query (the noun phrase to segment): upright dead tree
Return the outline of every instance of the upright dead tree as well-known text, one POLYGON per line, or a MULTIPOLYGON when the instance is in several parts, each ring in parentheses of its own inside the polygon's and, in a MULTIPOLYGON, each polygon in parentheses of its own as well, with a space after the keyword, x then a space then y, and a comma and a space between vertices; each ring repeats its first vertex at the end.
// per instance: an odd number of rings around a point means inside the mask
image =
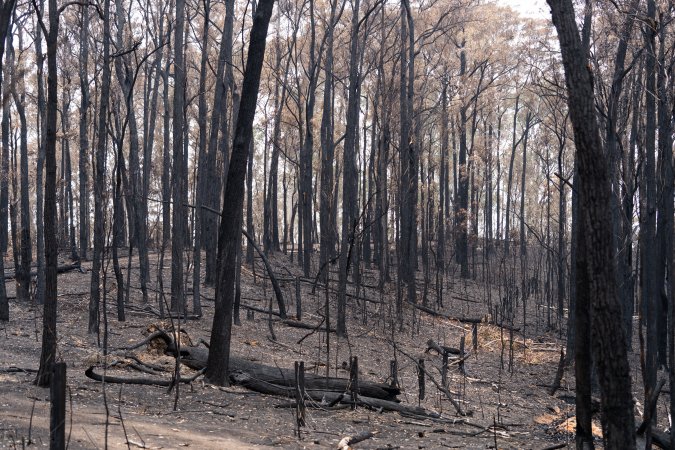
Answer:
POLYGON ((185 204, 187 197, 184 180, 187 175, 184 154, 185 122, 185 95, 186 84, 184 54, 185 0, 176 0, 176 7, 174 46, 174 88, 172 125, 173 123, 173 152, 171 185, 172 189, 172 221, 171 264, 171 310, 182 314, 186 311, 184 277, 183 269, 184 265, 185 223, 186 223, 185 204))
POLYGON ((81 6, 80 39, 79 45, 80 51, 78 62, 78 71, 80 84, 79 133, 79 156, 78 160, 79 176, 79 253, 81 258, 86 259, 88 254, 90 218, 89 203, 89 140, 88 130, 89 92, 88 68, 89 58, 89 34, 90 12, 88 6, 81 6))
POLYGON ((408 0, 401 0, 401 20, 400 79, 400 133, 399 154, 400 176, 399 209, 399 271, 398 275, 400 279, 407 287, 408 302, 416 302, 415 272, 417 259, 417 190, 419 157, 417 153, 417 145, 412 128, 413 122, 413 102, 415 74, 414 69, 415 50, 414 23, 408 0))
POLYGON ((20 243, 21 248, 19 264, 16 271, 17 295, 17 300, 28 300, 30 288, 30 267, 32 259, 31 226, 31 220, 28 161, 28 129, 26 113, 26 98, 25 79, 23 70, 19 70, 16 75, 13 70, 11 85, 12 94, 20 123, 20 228, 21 232, 20 243), (21 92, 19 92, 17 84, 21 86, 21 92))
POLYGON ((98 138, 96 146, 94 174, 94 245, 90 288, 89 315, 88 329, 89 333, 99 333, 99 309, 101 293, 100 287, 102 262, 105 238, 104 193, 104 186, 106 166, 106 157, 108 117, 111 78, 110 59, 110 0, 105 0, 103 11, 103 42, 101 91, 99 105, 97 131, 98 138))
POLYGON ((343 154, 343 188, 342 195, 343 209, 341 231, 341 240, 339 260, 338 304, 337 313, 337 334, 342 337, 347 335, 346 320, 346 290, 351 254, 358 217, 358 205, 357 190, 358 176, 356 166, 356 149, 359 117, 358 117, 360 97, 359 54, 359 41, 358 37, 360 0, 354 0, 352 7, 350 42, 349 80, 346 126, 343 154))
POLYGON ((201 312, 200 286, 201 282, 201 261, 203 218, 204 211, 202 207, 204 203, 207 173, 206 160, 207 134, 206 119, 207 112, 206 93, 207 57, 208 53, 210 12, 211 7, 210 0, 203 0, 204 12, 204 23, 202 33, 202 54, 200 64, 199 89, 198 112, 199 135, 198 148, 198 160, 194 218, 193 278, 193 296, 194 314, 200 316, 201 312))
POLYGON ((219 385, 228 385, 230 345, 234 296, 235 268, 236 258, 241 241, 240 235, 246 168, 253 135, 253 124, 262 68, 265 52, 267 32, 275 0, 260 0, 254 13, 242 88, 241 102, 237 119, 223 204, 218 242, 218 263, 215 306, 206 376, 212 382, 219 385))
POLYGON ((316 41, 316 30, 314 0, 308 0, 309 4, 310 37, 309 48, 309 66, 305 71, 309 83, 307 90, 305 105, 305 138, 300 150, 300 167, 299 192, 300 196, 299 203, 301 210, 303 237, 303 246, 302 265, 305 277, 310 277, 311 261, 311 256, 313 252, 312 234, 313 224, 312 202, 313 198, 312 175, 313 171, 312 167, 314 139, 314 128, 313 123, 316 98, 316 91, 318 80, 320 55, 317 56, 316 41))
MULTIPOLYGON (((15 5, 15 0, 0 0, 0 86, 2 86, 3 66, 2 61, 4 57, 5 49, 5 41, 9 28, 15 5)), ((4 280, 0 280, 0 320, 9 320, 9 306, 5 289, 4 280)), ((10 131, 3 126, 2 130, 3 148, 4 153, 4 141, 9 138, 8 133, 10 131)), ((2 103, 3 115, 7 105, 3 97, 2 103)), ((4 270, 4 261, 0 261, 0 269, 4 270)), ((4 223, 6 228, 6 210, 4 223)))
POLYGON ((46 272, 45 277, 45 295, 43 319, 42 346, 39 369, 35 383, 39 386, 48 386, 51 377, 53 365, 56 361, 57 355, 56 349, 57 339, 56 323, 57 315, 57 255, 58 251, 56 221, 56 155, 58 94, 57 55, 57 43, 60 11, 57 7, 56 0, 49 0, 48 4, 49 16, 49 30, 46 29, 41 16, 37 16, 46 35, 48 76, 47 81, 47 114, 45 144, 45 192, 44 215, 46 272))
POLYGON ((605 439, 609 448, 635 448, 633 405, 630 372, 621 317, 622 307, 617 298, 614 270, 614 251, 611 232, 610 183, 607 159, 603 151, 595 109, 593 79, 590 66, 586 64, 586 55, 576 22, 574 9, 571 0, 547 0, 552 12, 553 22, 558 32, 568 94, 568 103, 579 165, 578 169, 580 181, 579 204, 581 214, 583 231, 581 235, 585 242, 587 269, 583 276, 588 277, 588 283, 592 324, 592 348, 597 366, 603 411, 605 415, 605 439))
POLYGON ((333 0, 331 4, 330 21, 326 31, 326 53, 323 64, 324 74, 323 108, 320 129, 321 151, 320 212, 320 262, 319 267, 322 271, 322 281, 327 282, 329 275, 328 261, 333 257, 335 245, 332 215, 336 212, 332 209, 333 199, 333 161, 334 157, 333 96, 334 26, 339 0, 333 0))
MULTIPOLYGON (((225 0, 225 15, 219 52, 214 95, 207 152, 207 176, 208 188, 205 193, 209 206, 217 210, 220 206, 220 183, 221 175, 217 171, 217 166, 219 143, 227 147, 229 136, 229 115, 230 111, 228 100, 232 83, 231 75, 232 55, 232 39, 234 16, 234 0, 225 0)), ((202 240, 206 250, 205 273, 205 283, 212 285, 216 282, 217 277, 216 270, 216 249, 218 230, 218 218, 213 214, 206 214, 203 219, 204 225, 202 240)))

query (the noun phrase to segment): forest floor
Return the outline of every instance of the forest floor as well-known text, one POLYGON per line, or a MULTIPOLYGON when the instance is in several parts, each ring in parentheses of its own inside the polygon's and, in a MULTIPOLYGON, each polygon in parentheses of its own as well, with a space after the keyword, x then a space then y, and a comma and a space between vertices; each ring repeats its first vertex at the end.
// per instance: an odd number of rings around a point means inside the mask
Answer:
MULTIPOLYGON (((221 388, 205 383, 201 377, 189 385, 181 385, 176 405, 176 392, 163 387, 99 383, 84 376, 88 366, 105 362, 94 335, 87 334, 90 275, 74 271, 58 275, 58 354, 68 367, 68 397, 66 433, 70 449, 121 448, 335 448, 342 438, 369 430, 375 436, 354 446, 361 449, 486 448, 542 449, 564 443, 573 449, 574 413, 573 373, 566 369, 561 388, 553 397, 548 392, 556 373, 562 343, 557 332, 533 331, 526 336, 516 332, 511 346, 508 331, 487 323, 478 324, 477 352, 473 351, 471 324, 435 317, 405 305, 402 331, 392 318, 396 299, 396 285, 387 285, 384 294, 370 288, 362 288, 359 295, 369 299, 364 321, 363 303, 349 298, 348 338, 339 340, 331 333, 329 356, 326 355, 326 333, 288 327, 281 322, 271 322, 276 341, 272 339, 267 315, 256 312, 252 321, 242 308, 242 325, 233 327, 232 354, 278 367, 293 367, 294 361, 304 361, 309 371, 324 375, 327 368, 331 376, 349 377, 347 363, 351 355, 358 356, 361 378, 390 383, 390 360, 397 360, 401 402, 441 413, 441 420, 404 417, 398 413, 373 411, 363 407, 331 411, 308 407, 306 425, 296 436, 295 409, 285 407, 289 400, 252 392, 237 386, 221 388), (426 358, 426 370, 440 383, 442 358, 433 351, 426 352, 428 339, 457 348, 463 335, 468 353, 463 375, 454 364, 448 372, 448 388, 468 415, 462 417, 432 382, 427 381, 425 399, 419 400, 417 366, 413 359, 426 358)), ((33 386, 41 346, 41 308, 11 299, 9 323, 0 323, 0 448, 46 447, 49 443, 49 390, 33 386), (10 366, 28 371, 9 372, 10 366)), ((171 331, 172 321, 158 318, 156 309, 140 309, 140 292, 132 288, 126 323, 116 321, 114 276, 110 267, 107 285, 108 347, 112 351, 140 341, 156 327, 171 331)), ((460 283, 449 280, 443 314, 467 317, 484 315, 484 290, 473 282, 460 283)), ((242 270, 242 304, 264 309, 274 294, 262 267, 257 265, 255 277, 249 266, 242 270)), ((181 324, 184 345, 209 340, 214 294, 211 288, 202 288, 204 317, 181 324)), ((320 324, 324 309, 324 290, 312 294, 310 283, 301 283, 304 323, 320 324)), ((176 360, 159 352, 150 345, 131 352, 142 361, 164 366, 170 374, 176 360)), ((107 370, 108 375, 148 377, 128 368, 122 351, 107 357, 108 365, 117 360, 120 364, 107 370)), ((289 280, 301 273, 285 254, 271 257, 272 266, 289 280)), ((282 286, 289 312, 295 312, 295 283, 285 281, 282 286)), ((364 285, 376 285, 375 271, 364 271, 364 285)), ((157 305, 155 279, 150 304, 157 305)), ((14 296, 14 281, 8 281, 8 295, 14 296)), ((183 377, 193 373, 184 366, 183 377)), ((139 284, 132 275, 132 286, 139 284)))

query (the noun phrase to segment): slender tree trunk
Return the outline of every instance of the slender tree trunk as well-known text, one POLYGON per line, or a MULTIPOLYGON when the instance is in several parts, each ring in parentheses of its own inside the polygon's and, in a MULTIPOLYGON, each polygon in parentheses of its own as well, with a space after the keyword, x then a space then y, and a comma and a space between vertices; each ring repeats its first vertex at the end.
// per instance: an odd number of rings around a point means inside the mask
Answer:
MULTIPOLYGON (((645 37, 645 85, 646 91, 645 100, 645 143, 644 147, 645 157, 642 169, 642 181, 644 188, 641 193, 640 236, 640 275, 641 283, 642 313, 646 323, 646 351, 644 379, 645 401, 649 401, 656 386, 656 376, 658 358, 659 324, 659 317, 665 314, 661 306, 656 275, 657 256, 655 239, 656 235, 656 174, 655 165, 656 143, 656 96, 651 94, 656 92, 656 29, 648 23, 655 23, 656 15, 656 7, 655 0, 647 0, 647 16, 650 21, 646 24, 645 37)), ((650 409, 645 409, 645 420, 648 424, 645 436, 647 449, 651 446, 651 427, 656 424, 656 417, 652 415, 650 409)))
POLYGON ((274 0, 261 0, 258 4, 250 34, 247 62, 242 87, 241 103, 238 114, 234 137, 232 154, 224 197, 218 243, 218 282, 216 286, 216 294, 215 307, 206 377, 212 382, 221 385, 229 385, 229 360, 234 290, 236 254, 241 243, 241 233, 242 211, 247 160, 249 156, 253 132, 252 127, 254 118, 266 43, 267 31, 274 4, 274 0))
POLYGON ((200 294, 201 276, 201 261, 203 217, 204 213, 203 208, 208 170, 206 164, 207 132, 206 121, 207 110, 206 99, 206 89, 207 61, 209 37, 210 11, 210 0, 203 0, 204 14, 204 23, 202 33, 202 55, 200 64, 198 118, 199 130, 199 140, 196 195, 194 215, 194 240, 193 263, 193 298, 194 314, 198 316, 202 315, 200 294))
POLYGON ((45 153, 45 167, 46 171, 45 182, 44 223, 45 233, 45 260, 46 264, 45 283, 45 295, 43 319, 42 346, 40 365, 35 383, 39 386, 48 386, 51 377, 52 367, 57 358, 56 346, 57 342, 57 269, 58 263, 57 259, 56 200, 56 142, 58 97, 57 86, 58 82, 57 65, 57 44, 59 21, 59 14, 57 10, 56 0, 49 0, 49 29, 46 36, 48 77, 47 82, 47 111, 45 153))
POLYGON ((527 161, 527 149, 529 132, 533 117, 532 111, 528 110, 526 117, 525 130, 522 148, 523 148, 522 161, 521 186, 520 211, 520 255, 524 257, 527 253, 527 246, 525 228, 526 221, 525 214, 526 183, 527 161))
POLYGON ((110 0, 104 0, 103 21, 103 59, 102 80, 98 116, 98 137, 95 160, 94 201, 95 208, 94 221, 94 242, 89 310, 89 323, 88 327, 89 333, 99 333, 100 278, 101 274, 103 251, 105 236, 104 197, 103 193, 106 167, 107 121, 109 102, 109 96, 111 80, 110 61, 110 0))
POLYGON ((339 264, 338 302, 337 315, 337 335, 344 338, 347 334, 346 319, 346 288, 350 262, 351 250, 354 243, 356 222, 358 215, 358 205, 357 190, 358 176, 356 166, 356 150, 358 135, 360 84, 358 63, 360 50, 358 37, 360 0, 355 0, 352 6, 351 30, 350 36, 349 87, 345 136, 343 155, 343 193, 342 197, 343 207, 339 264))
POLYGON ((184 161, 185 111, 185 97, 186 83, 184 55, 185 0, 176 0, 176 9, 174 43, 174 89, 172 122, 173 130, 172 193, 172 237, 171 246, 172 250, 171 271, 171 310, 182 314, 186 313, 184 275, 184 256, 183 252, 185 241, 184 219, 185 213, 186 193, 183 188, 183 180, 187 173, 184 161))
MULTIPOLYGON (((5 54, 5 40, 7 35, 11 35, 10 30, 10 23, 12 16, 15 2, 12 0, 0 1, 0 86, 2 89, 3 100, 7 93, 2 81, 3 73, 3 66, 2 61, 5 54)), ((4 279, 0 281, 0 321, 9 321, 9 305, 7 297, 4 279)), ((1 132, 2 130, 2 150, 3 154, 9 152, 9 120, 4 117, 9 115, 6 106, 3 106, 3 114, 1 132)), ((7 226, 7 212, 5 208, 4 215, 0 207, 0 219, 4 225, 5 231, 7 226)), ((0 269, 4 272, 4 256, 0 253, 0 269)), ((6 179, 8 173, 4 172, 1 175, 3 179, 6 179)))
POLYGON ((309 68, 306 72, 309 84, 306 96, 305 109, 305 139, 300 150, 300 173, 299 188, 303 225, 303 253, 302 264, 305 277, 309 277, 311 268, 311 256, 313 252, 312 233, 313 226, 312 199, 313 195, 312 188, 312 168, 314 137, 314 129, 313 122, 319 67, 316 52, 316 33, 314 5, 314 0, 309 0, 310 37, 309 46, 309 68))
POLYGON ((88 128, 89 94, 88 66, 89 62, 89 24, 90 12, 88 6, 83 6, 81 10, 80 44, 80 51, 78 69, 80 83, 79 156, 78 164, 79 172, 79 237, 80 255, 82 259, 87 259, 89 243, 90 214, 89 209, 89 145, 88 128))
MULTIPOLYGON (((333 100, 333 83, 334 41, 333 26, 328 26, 326 30, 326 55, 324 61, 324 84, 323 107, 321 123, 321 146, 320 223, 321 234, 320 239, 320 268, 323 272, 321 278, 324 283, 328 281, 330 268, 327 264, 333 256, 335 246, 333 230, 333 217, 336 211, 332 208, 333 202, 333 161, 334 157, 333 100)), ((331 2, 330 25, 335 23, 338 1, 331 2)))
MULTIPOLYGON (((217 210, 220 206, 220 174, 216 171, 219 139, 222 123, 228 124, 228 97, 231 82, 229 76, 231 68, 227 72, 228 76, 226 79, 226 68, 232 65, 232 38, 234 18, 234 0, 225 0, 226 9, 218 60, 215 88, 210 126, 210 130, 207 160, 209 190, 207 194, 210 207, 217 210)), ((218 225, 218 219, 214 214, 209 214, 204 217, 203 241, 206 250, 205 271, 205 284, 214 285, 217 277, 216 268, 218 225)), ((229 134, 225 133, 221 139, 226 142, 229 138, 229 134)), ((227 126, 223 131, 228 131, 227 126)))
MULTIPOLYGON (((30 194, 28 163, 28 135, 27 120, 25 110, 25 88, 23 72, 19 72, 20 80, 12 80, 12 92, 20 123, 20 194, 21 210, 20 217, 21 241, 20 264, 17 268, 17 300, 28 300, 30 291, 30 267, 32 260, 31 223, 30 194), (17 81, 21 84, 23 90, 19 96, 17 91, 17 81)), ((3 140, 5 136, 3 132, 3 140)))
MULTIPOLYGON (((42 29, 38 26, 36 31, 35 50, 36 54, 37 76, 37 101, 38 109, 37 113, 38 153, 38 157, 36 167, 36 209, 37 271, 36 294, 36 303, 43 304, 45 299, 45 261, 44 220, 44 175, 45 153, 45 113, 47 109, 44 87, 44 56, 42 48, 42 29)), ((44 0, 39 0, 38 5, 41 14, 43 14, 44 8, 44 0)))

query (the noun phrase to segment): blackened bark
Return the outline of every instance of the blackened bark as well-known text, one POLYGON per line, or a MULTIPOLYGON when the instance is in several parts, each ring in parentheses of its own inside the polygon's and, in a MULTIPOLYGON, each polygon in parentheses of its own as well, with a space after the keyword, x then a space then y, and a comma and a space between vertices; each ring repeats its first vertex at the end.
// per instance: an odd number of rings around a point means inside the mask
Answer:
POLYGON ((507 179, 506 204, 504 214, 505 224, 504 233, 505 245, 504 250, 507 255, 510 251, 510 241, 511 235, 510 228, 511 206, 511 192, 513 176, 513 169, 516 151, 517 147, 520 142, 516 137, 516 131, 519 108, 520 96, 518 95, 515 102, 512 131, 512 144, 509 168, 507 179))
POLYGON ((193 313, 198 316, 202 315, 200 294, 201 276, 201 261, 203 217, 205 211, 202 207, 205 202, 205 192, 208 170, 206 163, 207 134, 206 117, 207 113, 206 96, 206 79, 210 16, 210 0, 203 0, 204 12, 204 23, 202 33, 202 54, 200 63, 198 116, 199 135, 198 160, 194 218, 193 278, 193 313))
POLYGON ((103 36, 102 77, 98 116, 98 138, 95 157, 94 202, 95 207, 94 220, 94 242, 91 283, 91 292, 89 306, 89 320, 88 329, 89 333, 99 333, 99 327, 100 281, 105 233, 103 196, 106 164, 107 121, 111 78, 110 61, 110 0, 105 0, 103 12, 103 36))
POLYGON ((358 176, 356 166, 356 152, 358 133, 360 90, 360 82, 358 62, 360 49, 358 37, 360 0, 355 0, 353 4, 350 39, 349 84, 345 137, 343 153, 343 207, 339 261, 338 305, 337 312, 337 335, 343 337, 347 335, 346 320, 346 286, 349 269, 351 248, 354 243, 354 232, 358 215, 358 205, 357 190, 358 176))
POLYGON ((581 234, 585 243, 584 255, 587 259, 587 270, 576 274, 588 277, 588 294, 590 299, 592 339, 592 348, 595 358, 600 386, 603 411, 605 415, 605 437, 608 448, 635 448, 633 405, 630 374, 622 322, 622 307, 616 295, 614 267, 614 251, 611 232, 610 187, 609 171, 606 156, 603 151, 595 110, 592 72, 586 61, 585 53, 575 19, 574 8, 570 0, 547 0, 551 8, 553 21, 558 32, 568 92, 568 102, 579 164, 580 192, 580 208, 583 230, 581 234))
POLYGON ((185 293, 183 267, 185 238, 184 233, 185 208, 186 194, 183 182, 188 170, 184 167, 185 101, 186 79, 185 74, 184 49, 185 0, 176 0, 176 7, 174 46, 174 90, 172 118, 173 131, 172 174, 172 215, 171 268, 171 310, 182 314, 186 312, 185 293))
MULTIPOLYGON (((275 41, 276 57, 275 70, 277 74, 277 82, 275 86, 274 108, 275 112, 273 131, 271 142, 272 150, 264 207, 263 240, 264 252, 279 251, 278 208, 278 166, 281 147, 281 130, 282 112, 286 104, 287 88, 287 82, 290 64, 293 58, 287 57, 284 72, 280 74, 282 57, 281 50, 281 39, 278 35, 275 41)), ((297 21, 294 27, 290 45, 295 42, 298 30, 297 21)))
POLYGON ((89 20, 90 14, 88 6, 83 6, 81 14, 79 67, 78 65, 80 85, 79 156, 78 162, 79 172, 79 239, 80 255, 82 259, 86 259, 88 254, 90 217, 89 208, 89 148, 88 125, 89 95, 88 65, 89 57, 89 20))
MULTIPOLYGON (((15 0, 7 0, 6 2, 0 1, 0 86, 3 86, 2 80, 3 72, 3 66, 2 61, 5 51, 5 39, 9 32, 10 22, 14 8, 15 0)), ((4 280, 0 280, 0 320, 6 321, 9 320, 9 306, 6 293, 4 280)), ((6 154, 9 150, 8 142, 9 136, 9 127, 8 121, 5 121, 3 117, 2 132, 2 152, 6 154)), ((0 214, 0 219, 4 225, 3 228, 7 230, 7 211, 5 208, 4 214, 0 214)), ((4 258, 0 254, 0 269, 4 270, 4 258)), ((7 173, 2 173, 3 180, 7 178, 7 173)), ((3 107, 3 115, 5 115, 5 107, 3 107)))
POLYGON ((216 285, 216 294, 215 307, 206 377, 215 384, 224 385, 228 384, 229 359, 232 318, 232 309, 234 298, 235 265, 237 252, 241 242, 240 234, 244 193, 244 183, 247 162, 252 139, 252 127, 254 118, 266 43, 267 31, 275 0, 261 0, 254 15, 242 88, 241 102, 235 129, 232 153, 229 167, 222 211, 218 243, 218 281, 216 285))
MULTIPOLYGON (((656 142, 656 96, 651 94, 656 92, 656 32, 655 25, 656 11, 655 0, 647 0, 647 20, 644 31, 646 56, 645 65, 645 121, 644 162, 642 166, 642 183, 644 187, 641 191, 640 226, 640 273, 643 323, 646 322, 646 355, 644 363, 644 393, 646 402, 648 402, 656 385, 658 347, 659 317, 665 315, 660 302, 656 276, 656 221, 656 175, 655 164, 656 142)), ((657 424, 650 408, 645 408, 645 421, 648 425, 645 432, 646 448, 651 447, 651 426, 657 424)))
MULTIPOLYGON (((232 38, 234 14, 234 0, 225 0, 226 11, 220 47, 219 52, 212 112, 210 124, 210 133, 207 154, 208 182, 209 190, 205 193, 208 198, 208 206, 215 209, 220 208, 220 175, 217 171, 217 158, 221 123, 228 121, 228 97, 230 85, 229 78, 225 80, 226 67, 232 63, 232 38)), ((203 242, 206 250, 205 271, 205 284, 212 285, 216 282, 216 263, 217 255, 216 244, 218 233, 218 218, 212 214, 206 214, 204 218, 203 242)), ((221 139, 225 140, 230 138, 226 133, 221 139)))
POLYGON ((526 117, 525 129, 523 141, 523 145, 521 182, 520 215, 520 255, 524 257, 527 253, 526 233, 525 232, 526 226, 525 209, 526 187, 527 156, 527 151, 529 132, 533 117, 532 111, 528 110, 526 117))
MULTIPOLYGON (((320 218, 320 259, 319 268, 324 271, 321 276, 323 283, 327 282, 329 275, 328 261, 333 257, 335 247, 332 216, 336 213, 333 207, 333 161, 334 157, 333 128, 333 59, 334 43, 333 26, 328 26, 326 32, 326 55, 324 61, 324 84, 323 107, 320 132, 321 148, 320 218)), ((330 25, 334 24, 338 2, 337 0, 331 3, 330 25)))
POLYGON ((56 142, 58 97, 57 88, 58 81, 57 68, 57 42, 59 22, 59 14, 56 4, 56 0, 49 0, 49 30, 46 35, 48 76, 47 81, 47 111, 45 153, 45 167, 46 171, 45 182, 44 223, 45 233, 45 261, 46 265, 45 284, 45 295, 43 319, 42 346, 39 369, 35 383, 39 386, 48 386, 52 373, 52 369, 57 357, 56 349, 57 337, 56 323, 57 315, 57 257, 56 208, 56 142))
MULTIPOLYGON (((456 174, 456 189, 457 201, 455 207, 455 253, 456 261, 460 266, 460 273, 462 278, 469 278, 468 259, 468 228, 469 206, 468 202, 469 186, 469 168, 467 162, 467 133, 466 129, 468 104, 460 106, 459 129, 459 141, 458 170, 456 174)), ((466 72, 466 58, 465 41, 463 40, 461 44, 460 55, 460 76, 464 76, 466 72)))
POLYGON ((19 80, 12 80, 12 93, 19 118, 20 124, 20 198, 21 207, 20 218, 21 242, 20 263, 17 267, 17 300, 28 300, 30 287, 30 266, 32 259, 31 226, 30 195, 29 191, 28 164, 28 135, 27 120, 25 112, 25 94, 24 77, 23 72, 19 72, 19 80), (17 81, 23 86, 21 94, 17 92, 17 81))
POLYGON ((311 261, 311 256, 313 252, 312 233, 313 226, 312 199, 313 195, 312 182, 312 168, 314 137, 314 128, 313 123, 319 68, 316 52, 316 33, 314 5, 314 0, 309 0, 310 39, 309 44, 309 68, 305 72, 309 82, 305 105, 305 138, 300 150, 300 171, 299 188, 303 235, 303 246, 302 265, 305 277, 310 277, 311 261))
MULTIPOLYGON (((37 264, 36 303, 43 304, 45 296, 45 252, 44 229, 44 175, 45 153, 45 113, 47 109, 44 87, 44 55, 42 47, 42 30, 39 26, 36 31, 35 47, 37 71, 36 83, 37 81, 37 129, 39 146, 36 173, 36 216, 37 264)), ((44 0, 39 0, 38 4, 39 14, 43 14, 44 8, 44 0)))

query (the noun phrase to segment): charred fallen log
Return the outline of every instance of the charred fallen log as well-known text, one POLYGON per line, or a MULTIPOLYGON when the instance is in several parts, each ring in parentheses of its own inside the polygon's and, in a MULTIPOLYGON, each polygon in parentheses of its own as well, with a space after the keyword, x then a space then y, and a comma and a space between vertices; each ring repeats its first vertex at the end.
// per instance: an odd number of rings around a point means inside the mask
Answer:
MULTIPOLYGON (((295 375, 293 370, 267 365, 237 357, 231 356, 230 361, 231 380, 237 384, 237 379, 233 378, 234 374, 246 374, 251 380, 272 385, 271 389, 276 388, 292 388, 295 383, 295 375)), ((345 378, 315 376, 311 374, 305 374, 305 390, 310 391, 332 392, 339 394, 348 391, 349 380, 345 378)), ((396 402, 401 390, 387 384, 363 380, 359 380, 359 395, 396 402)), ((182 363, 195 370, 201 370, 206 367, 206 363, 208 359, 208 349, 197 347, 181 347, 180 351, 182 363)), ((166 352, 175 357, 175 348, 170 345, 166 352)))
MULTIPOLYGON (((232 382, 257 392, 265 394, 286 397, 295 397, 295 387, 291 386, 282 386, 255 378, 251 377, 247 372, 236 371, 231 373, 230 377, 232 382)), ((398 402, 380 398, 370 397, 366 395, 359 395, 356 403, 361 406, 365 406, 373 409, 389 411, 394 411, 421 417, 430 417, 434 418, 441 417, 436 413, 432 412, 420 407, 405 405, 398 402)), ((322 389, 311 389, 306 386, 305 391, 306 395, 315 401, 332 406, 338 403, 348 404, 352 404, 353 400, 351 396, 344 392, 339 392, 322 389)), ((359 387, 361 388, 362 382, 360 380, 359 387)))

